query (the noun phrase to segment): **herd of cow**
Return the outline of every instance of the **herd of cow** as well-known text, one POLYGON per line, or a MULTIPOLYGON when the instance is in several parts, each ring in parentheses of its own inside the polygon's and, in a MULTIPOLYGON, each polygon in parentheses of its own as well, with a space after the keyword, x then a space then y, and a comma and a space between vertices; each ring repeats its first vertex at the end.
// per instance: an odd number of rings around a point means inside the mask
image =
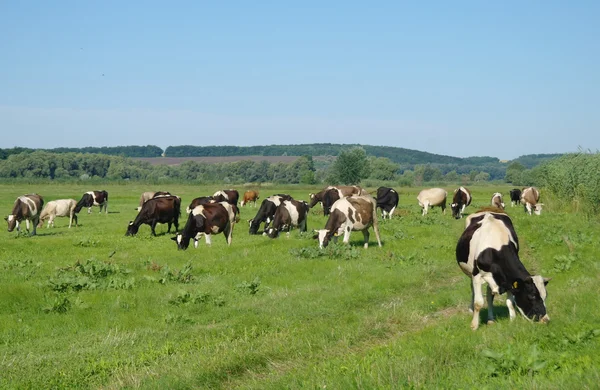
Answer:
MULTIPOLYGON (((490 206, 466 217, 466 227, 456 246, 456 258, 461 270, 471 278, 472 299, 470 308, 473 312, 472 329, 479 328, 479 311, 483 306, 482 285, 487 282, 488 323, 493 321, 493 300, 495 295, 506 293, 510 319, 515 317, 515 306, 526 319, 548 322, 545 303, 547 293, 545 287, 549 280, 529 273, 519 258, 519 241, 511 220, 505 212, 501 193, 497 192, 492 195, 490 206)), ((369 228, 373 227, 379 247, 381 243, 377 219, 377 208, 381 209, 383 219, 392 217, 399 201, 398 193, 392 188, 380 187, 375 198, 360 186, 330 186, 317 193, 309 194, 310 203, 294 199, 288 194, 276 194, 263 199, 255 217, 248 221, 250 235, 259 234, 260 225, 264 223, 263 234, 273 238, 294 228, 306 233, 308 210, 320 202, 328 219, 323 229, 315 230, 314 238, 318 239, 320 249, 325 247, 343 233, 343 242, 348 244, 351 231, 361 231, 364 236, 364 247, 368 248, 369 228)), ((259 195, 257 191, 247 190, 240 202, 237 190, 221 190, 210 196, 195 198, 186 209, 187 220, 183 229, 179 232, 179 219, 181 207, 181 198, 168 192, 144 192, 141 197, 136 218, 128 224, 126 236, 136 235, 142 223, 150 225, 152 235, 156 235, 155 228, 158 223, 168 224, 168 233, 175 224, 176 235, 172 238, 180 249, 187 249, 192 239, 196 248, 199 239, 203 234, 207 245, 211 245, 211 235, 223 233, 228 245, 231 244, 233 227, 239 220, 240 211, 238 207, 252 203, 255 208, 259 195)), ((26 220, 27 230, 33 224, 32 236, 36 234, 36 227, 48 219, 48 227, 53 226, 56 216, 69 217, 69 229, 74 221, 77 227, 77 213, 86 206, 91 214, 91 206, 98 206, 107 213, 108 195, 107 191, 89 191, 84 194, 79 202, 72 199, 53 200, 45 205, 42 197, 34 193, 17 197, 11 214, 7 217, 8 231, 20 230, 20 223, 26 220)), ((539 203, 540 193, 535 187, 510 190, 511 205, 522 204, 526 212, 540 215, 543 204, 539 203)), ((424 216, 430 207, 440 207, 445 214, 447 192, 439 187, 421 190, 417 197, 424 216)), ((460 219, 472 199, 470 191, 463 186, 454 191, 451 207, 453 217, 460 219)))

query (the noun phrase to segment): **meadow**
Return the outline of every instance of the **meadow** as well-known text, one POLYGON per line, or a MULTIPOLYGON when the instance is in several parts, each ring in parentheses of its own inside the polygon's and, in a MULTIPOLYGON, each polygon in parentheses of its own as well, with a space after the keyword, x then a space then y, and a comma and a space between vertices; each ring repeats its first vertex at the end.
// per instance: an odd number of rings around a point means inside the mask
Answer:
MULTIPOLYGON (((179 252, 163 224, 157 228, 158 237, 151 237, 149 227, 143 224, 136 237, 124 237, 128 222, 134 219, 141 192, 162 189, 181 196, 184 207, 195 197, 215 193, 219 186, 173 185, 161 187, 136 183, 98 185, 94 184, 0 184, 0 211, 7 216, 17 196, 35 191, 48 200, 80 197, 85 191, 105 189, 109 192, 108 214, 98 214, 98 207, 89 216, 84 208, 79 215, 79 227, 68 228, 67 218, 57 218, 55 228, 40 228, 36 237, 0 232, 0 388, 166 388, 257 389, 490 388, 597 389, 600 383, 600 343, 599 282, 600 224, 598 219, 578 215, 541 194, 546 207, 541 216, 527 216, 521 207, 510 208, 507 185, 471 186, 474 203, 465 210, 467 214, 489 204, 492 193, 501 190, 521 243, 520 256, 529 271, 553 278, 548 287, 549 324, 530 323, 520 316, 510 323, 503 297, 496 300, 497 323, 470 330, 470 281, 457 266, 454 250, 465 223, 434 207, 424 218, 415 199, 419 188, 398 188, 401 203, 393 219, 379 222, 384 247, 378 249, 373 233, 368 250, 362 249, 362 233, 353 233, 349 247, 339 243, 320 251, 310 232, 274 239, 249 235, 247 222, 259 208, 244 207, 229 248, 222 235, 214 237, 210 248, 201 241, 199 247, 179 252)), ((294 186, 260 187, 261 200, 273 193, 287 193, 304 200, 320 187, 294 186)), ((319 206, 310 211, 308 230, 323 228, 325 221, 319 206)))

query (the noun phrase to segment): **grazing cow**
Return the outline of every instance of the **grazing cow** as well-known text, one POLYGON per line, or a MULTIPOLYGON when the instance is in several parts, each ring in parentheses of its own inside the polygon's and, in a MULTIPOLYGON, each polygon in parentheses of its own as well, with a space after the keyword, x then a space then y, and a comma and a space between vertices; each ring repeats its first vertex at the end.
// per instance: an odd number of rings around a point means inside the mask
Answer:
POLYGON ((280 231, 286 231, 289 238, 290 229, 293 227, 298 227, 301 232, 307 232, 307 223, 308 205, 306 201, 288 200, 284 200, 277 208, 274 215, 272 227, 265 229, 266 234, 271 238, 276 238, 279 234, 280 231))
POLYGON ((48 229, 50 226, 54 227, 54 219, 57 217, 69 217, 69 227, 70 229, 74 220, 76 226, 78 225, 78 221, 77 216, 75 212, 77 201, 74 199, 61 199, 48 202, 42 211, 40 216, 39 227, 42 227, 46 218, 48 221, 48 229))
POLYGON ((543 203, 538 203, 540 198, 540 193, 538 189, 534 187, 528 187, 524 188, 521 194, 521 202, 524 206, 524 210, 530 215, 532 214, 532 207, 535 215, 541 215, 543 203))
POLYGON ((264 231, 267 231, 269 225, 273 219, 277 208, 284 200, 292 200, 292 196, 285 194, 277 194, 269 197, 263 200, 259 209, 256 215, 253 219, 249 220, 249 234, 258 234, 258 230, 261 223, 265 222, 264 231))
POLYGON ((491 204, 492 206, 503 210, 505 207, 505 205, 503 201, 503 197, 501 193, 497 192, 495 193, 494 193, 491 200, 491 204))
POLYGON ((390 220, 398 204, 399 200, 399 195, 394 189, 386 187, 379 187, 377 191, 377 207, 382 210, 382 218, 385 219, 387 215, 390 220))
POLYGON ((99 206, 101 214, 103 207, 107 215, 108 194, 105 190, 100 191, 91 191, 84 193, 81 199, 77 204, 75 209, 75 213, 79 213, 83 207, 88 207, 88 214, 90 214, 92 206, 99 206))
POLYGON ((465 208, 470 205, 472 199, 470 191, 466 188, 461 186, 454 191, 453 202, 451 205, 452 214, 455 219, 459 219, 462 218, 465 208))
POLYGON ((511 207, 513 207, 518 204, 520 204, 521 197, 521 193, 522 193, 520 189, 513 189, 509 191, 511 202, 511 207))
POLYGON ((209 203, 214 203, 216 202, 212 196, 203 196, 205 197, 200 197, 193 199, 189 206, 186 209, 186 214, 189 214, 196 206, 203 205, 209 203))
POLYGON ((240 206, 243 207, 250 202, 253 202, 255 208, 256 206, 256 202, 259 198, 259 192, 257 191, 252 190, 248 190, 244 192, 243 199, 240 203, 240 206))
POLYGON ((172 238, 177 244, 178 248, 184 250, 188 248, 190 240, 194 238, 194 245, 197 249, 198 243, 198 237, 204 233, 205 239, 207 245, 211 245, 211 235, 220 233, 224 234, 227 244, 230 245, 232 240, 232 233, 235 222, 235 214, 234 206, 226 202, 219 202, 217 203, 209 203, 196 206, 190 213, 185 226, 181 233, 172 238))
POLYGON ((4 218, 8 224, 8 231, 11 232, 16 228, 18 233, 20 230, 20 224, 24 219, 26 222, 26 228, 29 233, 30 221, 33 225, 33 230, 30 235, 36 235, 36 228, 39 222, 40 215, 44 202, 43 198, 39 195, 35 194, 26 194, 28 195, 19 196, 15 201, 11 214, 4 218))
POLYGON ((177 196, 162 196, 149 199, 143 204, 142 208, 136 217, 134 221, 130 221, 127 229, 126 236, 133 236, 137 234, 140 226, 143 224, 148 224, 151 228, 151 235, 156 236, 155 228, 158 223, 168 223, 168 232, 170 232, 173 223, 177 232, 178 228, 178 221, 180 214, 181 199, 177 196))
MULTIPOLYGON (((317 203, 321 202, 323 205, 323 198, 326 192, 332 189, 336 189, 338 192, 338 196, 335 200, 348 196, 353 195, 363 195, 367 194, 365 190, 358 186, 329 186, 317 193, 310 193, 309 196, 310 201, 309 204, 309 208, 314 207, 317 203)), ((332 202, 329 206, 331 206, 332 202)))
POLYGON ((466 221, 466 227, 457 244, 456 251, 456 259, 463 272, 472 279, 472 300, 473 318, 471 324, 473 331, 479 327, 479 313, 484 303, 481 289, 483 284, 487 282, 488 323, 492 323, 494 319, 493 310, 493 296, 506 293, 508 298, 506 302, 511 320, 515 318, 515 304, 523 316, 531 320, 539 320, 543 322, 548 322, 549 318, 546 311, 545 300, 547 294, 545 286, 549 280, 537 275, 533 276, 527 271, 518 256, 519 242, 511 220, 503 210, 497 209, 481 210, 469 216, 466 221))
POLYGON ((222 202, 224 201, 229 203, 233 205, 238 205, 239 195, 238 191, 233 189, 228 189, 230 190, 224 190, 218 191, 213 194, 213 197, 216 202, 222 202))
POLYGON ((342 198, 335 202, 331 208, 331 212, 324 229, 316 230, 316 234, 313 238, 318 238, 320 248, 326 247, 331 239, 337 240, 337 235, 344 234, 343 242, 348 244, 351 231, 362 231, 364 236, 364 248, 368 248, 369 234, 368 228, 373 226, 379 246, 381 247, 380 235, 378 227, 376 210, 377 204, 375 199, 369 195, 353 196, 342 198))
POLYGON ((447 192, 440 188, 432 188, 423 190, 419 193, 417 197, 419 204, 422 208, 422 215, 427 215, 429 207, 440 206, 442 209, 442 211, 445 215, 447 192))
POLYGON ((145 192, 141 194, 139 205, 137 208, 137 211, 140 211, 142 207, 144 202, 152 198, 159 196, 168 196, 172 195, 168 192, 161 191, 155 192, 149 191, 151 192, 145 192))

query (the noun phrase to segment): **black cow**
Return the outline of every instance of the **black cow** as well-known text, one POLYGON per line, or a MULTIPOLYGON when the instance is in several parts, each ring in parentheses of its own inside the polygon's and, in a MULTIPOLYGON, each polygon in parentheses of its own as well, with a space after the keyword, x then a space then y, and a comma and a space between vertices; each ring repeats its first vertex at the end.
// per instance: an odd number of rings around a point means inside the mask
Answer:
POLYGON ((513 206, 518 205, 521 203, 521 190, 519 189, 513 189, 509 191, 511 202, 511 207, 515 207, 513 206))
POLYGON ((470 205, 472 199, 470 191, 466 188, 461 186, 454 191, 453 202, 451 205, 452 213, 454 218, 458 219, 462 218, 462 215, 466 207, 470 205))
POLYGON ((253 219, 249 220, 249 235, 258 234, 258 230, 261 223, 265 222, 264 231, 266 231, 269 225, 273 219, 277 208, 284 200, 292 200, 292 196, 285 194, 277 194, 269 197, 263 200, 259 209, 256 215, 253 219))
POLYGON ((307 225, 308 205, 305 201, 289 200, 281 203, 277 208, 274 215, 272 227, 265 229, 266 234, 271 238, 276 238, 279 234, 280 231, 287 231, 288 237, 291 227, 298 227, 301 232, 307 232, 307 225))
POLYGON ((232 233, 235 222, 235 214, 234 206, 226 202, 219 202, 217 203, 208 203, 196 206, 189 214, 186 224, 181 233, 172 238, 177 244, 178 249, 188 249, 190 240, 194 238, 194 246, 197 247, 198 243, 197 237, 204 233, 207 246, 211 244, 211 234, 223 233, 226 239, 228 245, 230 245, 232 240, 232 233))
POLYGON ((379 187, 377 191, 377 207, 382 210, 382 218, 385 219, 387 215, 390 220, 397 206, 399 201, 399 196, 397 192, 393 189, 388 187, 379 187))
POLYGON ((481 289, 483 284, 487 282, 488 323, 493 322, 493 296, 507 292, 508 297, 507 302, 510 319, 514 319, 515 315, 514 304, 523 315, 532 320, 549 321, 545 306, 546 288, 549 279, 545 279, 538 275, 533 276, 526 269, 519 258, 519 241, 511 220, 505 213, 498 209, 480 211, 469 216, 466 221, 466 228, 459 240, 456 249, 456 259, 463 272, 472 279, 472 298, 473 318, 471 324, 473 331, 479 327, 479 313, 484 303, 481 289))
POLYGON ((107 191, 104 190, 100 191, 91 191, 84 193, 81 199, 77 204, 75 209, 75 213, 79 213, 83 207, 88 207, 88 214, 90 214, 92 206, 99 206, 100 210, 99 212, 101 213, 104 207, 105 213, 108 213, 107 209, 108 201, 108 195, 107 191))
POLYGON ((134 221, 130 221, 127 229, 126 236, 132 236, 136 235, 142 223, 150 225, 152 235, 156 237, 155 228, 158 223, 168 223, 168 232, 170 232, 173 223, 177 232, 178 228, 178 221, 180 214, 181 199, 177 196, 162 196, 147 200, 143 205, 142 208, 136 217, 134 221))

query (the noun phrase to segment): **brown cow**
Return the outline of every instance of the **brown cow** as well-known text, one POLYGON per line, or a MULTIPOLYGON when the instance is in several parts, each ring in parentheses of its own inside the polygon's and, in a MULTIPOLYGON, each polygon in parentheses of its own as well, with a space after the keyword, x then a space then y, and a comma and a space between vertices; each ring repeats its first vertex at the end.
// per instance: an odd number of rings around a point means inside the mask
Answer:
POLYGON ((242 207, 250 202, 253 202, 255 208, 256 206, 256 202, 259 198, 259 192, 254 190, 248 190, 244 192, 243 199, 240 203, 241 208, 242 207))
POLYGON ((491 204, 492 206, 503 210, 505 207, 505 203, 504 205, 502 194, 498 192, 497 192, 495 193, 494 193, 491 200, 491 204))
POLYGON ((178 219, 180 215, 180 209, 181 199, 177 196, 161 196, 150 199, 143 204, 142 208, 136 217, 134 221, 130 221, 127 229, 126 236, 133 236, 137 234, 140 226, 143 224, 150 224, 152 236, 156 236, 155 228, 158 223, 168 223, 168 232, 170 232, 171 226, 173 223, 175 225, 175 229, 178 230, 178 219))
POLYGON ((532 207, 535 215, 540 215, 542 210, 543 203, 538 203, 540 198, 540 193, 538 189, 534 187, 528 187, 524 188, 521 194, 521 202, 524 206, 525 211, 530 215, 532 214, 532 207))
POLYGON ((30 221, 33 223, 33 230, 30 235, 36 235, 36 228, 39 222, 40 215, 44 202, 42 196, 35 194, 27 194, 17 198, 14 204, 11 214, 4 218, 8 224, 8 231, 11 232, 16 228, 19 233, 20 231, 20 224, 24 219, 26 222, 26 228, 29 233, 30 221))

